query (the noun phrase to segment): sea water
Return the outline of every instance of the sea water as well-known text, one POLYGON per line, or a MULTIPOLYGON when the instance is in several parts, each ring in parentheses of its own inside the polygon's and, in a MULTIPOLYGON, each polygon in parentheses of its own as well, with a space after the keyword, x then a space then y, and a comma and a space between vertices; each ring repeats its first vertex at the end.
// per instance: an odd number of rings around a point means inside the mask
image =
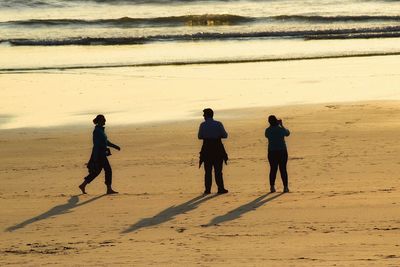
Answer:
POLYGON ((361 100, 400 99, 399 57, 375 57, 400 54, 400 2, 392 0, 308 0, 304 1, 280 0, 229 1, 155 0, 0 0, 0 129, 89 123, 97 113, 104 113, 111 123, 131 123, 201 117, 201 108, 212 107, 217 110, 246 107, 361 100), (343 58, 341 62, 312 60, 305 64, 305 59, 343 58), (373 57, 377 59, 372 61, 367 59, 373 57), (266 65, 258 62, 271 62, 266 65))
POLYGON ((395 54, 400 52, 400 2, 391 0, 255 0, 251 1, 223 0, 89 0, 0 0, 0 46, 1 60, 0 71, 46 68, 94 67, 128 65, 186 64, 204 62, 224 62, 290 59, 313 57, 377 54, 395 54), (106 51, 114 56, 98 55, 99 46, 114 47, 106 51), (82 57, 80 53, 75 53, 76 46, 85 47, 86 57, 82 57), (184 46, 195 42, 197 46, 184 46), (360 42, 348 42, 349 38, 360 42), (264 46, 259 46, 261 40, 264 46))

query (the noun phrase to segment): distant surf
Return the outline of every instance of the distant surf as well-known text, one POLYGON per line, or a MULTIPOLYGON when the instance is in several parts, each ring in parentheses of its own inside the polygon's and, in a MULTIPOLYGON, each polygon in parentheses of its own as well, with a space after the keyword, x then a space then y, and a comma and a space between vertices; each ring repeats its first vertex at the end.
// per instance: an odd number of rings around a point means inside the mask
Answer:
POLYGON ((400 1, 383 0, 183 0, 0 0, 0 53, 11 55, 3 57, 0 66, 4 72, 8 69, 23 70, 28 67, 66 68, 85 68, 115 66, 150 66, 178 64, 209 64, 282 60, 296 60, 318 58, 376 55, 397 54, 400 37, 400 1), (85 57, 63 54, 81 50, 85 50, 85 57))
POLYGON ((77 19, 38 19, 18 20, 6 21, 0 22, 0 26, 9 26, 7 27, 18 26, 34 27, 41 26, 62 26, 66 27, 81 26, 97 26, 122 27, 147 27, 162 26, 166 27, 181 26, 206 26, 237 25, 249 23, 276 22, 296 22, 319 23, 346 22, 400 22, 400 16, 317 16, 295 15, 285 15, 266 17, 251 17, 228 14, 204 14, 202 15, 192 15, 146 18, 139 18, 125 17, 113 19, 97 19, 93 20, 77 19))
POLYGON ((6 44, 14 46, 54 46, 77 45, 124 45, 145 44, 150 42, 171 41, 184 41, 219 40, 273 38, 302 38, 308 40, 317 39, 321 40, 326 39, 352 39, 375 38, 395 38, 400 37, 400 26, 388 26, 390 27, 356 28, 342 29, 320 30, 294 31, 278 31, 244 32, 227 32, 221 33, 217 32, 186 34, 167 34, 138 37, 78 37, 54 39, 48 38, 44 39, 36 38, 29 39, 25 38, 7 39, 0 39, 0 44, 6 44))

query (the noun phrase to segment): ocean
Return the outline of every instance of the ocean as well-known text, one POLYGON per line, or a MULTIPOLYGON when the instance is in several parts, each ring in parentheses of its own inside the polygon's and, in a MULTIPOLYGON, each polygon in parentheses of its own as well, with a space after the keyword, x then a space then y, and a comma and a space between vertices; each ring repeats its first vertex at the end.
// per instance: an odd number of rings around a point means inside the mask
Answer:
POLYGON ((223 110, 253 107, 376 100, 400 100, 400 65, 400 1, 392 0, 253 0, 207 0, 201 1, 185 0, 0 0, 0 129, 77 125, 90 126, 94 116, 100 113, 105 114, 109 124, 126 124, 201 118, 201 110, 206 107, 215 108, 217 116, 223 110))
POLYGON ((400 0, 308 0, 304 1, 282 0, 213 0, 196 1, 189 0, 0 0, 0 53, 12 55, 1 63, 0 71, 14 71, 59 68, 84 68, 88 67, 161 65, 176 64, 248 62, 270 60, 288 60, 292 59, 387 54, 398 54, 400 50, 400 0), (111 60, 104 56, 100 59, 96 49, 88 48, 112 46, 118 55, 111 60), (82 46, 87 47, 87 57, 74 57, 74 49, 82 46), (66 60, 60 61, 60 47, 69 55, 66 60), (350 45, 346 40, 360 40, 354 45, 350 45), (196 42, 197 48, 187 46, 196 42), (53 60, 45 60, 52 54, 53 60), (21 53, 25 57, 21 61, 21 53))

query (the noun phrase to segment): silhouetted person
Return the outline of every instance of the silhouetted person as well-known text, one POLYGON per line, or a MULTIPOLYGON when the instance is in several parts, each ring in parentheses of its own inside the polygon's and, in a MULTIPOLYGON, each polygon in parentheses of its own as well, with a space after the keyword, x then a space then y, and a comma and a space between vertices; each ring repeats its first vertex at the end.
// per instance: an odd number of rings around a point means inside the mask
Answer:
POLYGON ((288 158, 288 154, 286 145, 284 137, 291 135, 288 129, 284 128, 282 121, 277 119, 274 115, 270 115, 268 119, 270 125, 265 131, 265 136, 268 140, 268 159, 270 166, 270 171, 269 175, 270 183, 270 192, 276 192, 275 187, 275 183, 277 171, 279 166, 279 168, 284 188, 283 192, 289 192, 288 183, 287 164, 288 158))
POLYGON ((89 161, 87 164, 89 175, 85 177, 83 183, 79 187, 84 195, 86 194, 85 187, 100 174, 101 170, 104 169, 105 175, 105 183, 107 187, 106 194, 112 194, 119 193, 112 189, 112 170, 109 162, 107 156, 111 155, 109 147, 116 148, 114 149, 120 150, 119 146, 112 143, 108 140, 106 135, 104 126, 106 121, 105 117, 102 115, 97 115, 93 121, 96 126, 93 132, 93 147, 91 156, 89 161))
POLYGON ((214 113, 212 109, 208 108, 203 110, 203 116, 205 121, 200 124, 198 135, 199 139, 203 140, 203 144, 200 153, 199 168, 204 161, 205 177, 205 189, 204 194, 211 194, 212 178, 212 169, 214 168, 215 181, 218 187, 218 194, 228 193, 224 186, 222 170, 223 168, 223 162, 227 163, 228 157, 223 144, 220 138, 227 138, 228 135, 223 126, 221 122, 213 120, 214 113))

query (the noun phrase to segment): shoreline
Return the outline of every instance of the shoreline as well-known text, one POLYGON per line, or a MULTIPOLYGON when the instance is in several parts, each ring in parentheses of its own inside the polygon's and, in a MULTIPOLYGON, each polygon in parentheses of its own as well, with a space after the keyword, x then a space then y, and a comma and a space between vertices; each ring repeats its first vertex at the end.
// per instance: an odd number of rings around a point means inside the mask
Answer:
MULTIPOLYGON (((356 101, 352 100, 339 102, 309 103, 287 105, 285 104, 273 106, 267 106, 245 107, 214 110, 220 119, 228 121, 246 118, 251 119, 259 118, 261 116, 245 117, 252 113, 259 113, 268 110, 300 109, 309 109, 326 106, 341 106, 364 105, 392 105, 399 104, 400 100, 386 99, 388 100, 370 100, 356 101)), ((123 129, 131 129, 136 127, 145 128, 168 126, 170 124, 174 124, 185 125, 198 122, 202 120, 202 110, 199 110, 197 118, 192 117, 190 118, 185 118, 165 120, 120 124, 113 124, 112 122, 108 122, 106 126, 108 128, 112 128, 120 130, 123 129)), ((35 127, 26 127, 6 129, 0 129, 4 134, 28 131, 41 132, 49 132, 56 133, 62 131, 74 132, 75 131, 86 131, 93 128, 93 124, 90 119, 87 123, 51 126, 35 127)), ((104 115, 107 116, 106 112, 104 115)))
POLYGON ((277 62, 296 61, 320 60, 353 58, 376 57, 400 56, 400 52, 364 52, 366 53, 335 55, 309 56, 280 58, 268 58, 248 59, 224 60, 224 59, 212 61, 207 60, 201 61, 175 61, 167 62, 147 63, 127 64, 105 65, 68 66, 44 67, 34 68, 36 67, 28 68, 0 68, 0 74, 6 74, 39 73, 42 71, 52 71, 79 70, 102 69, 128 68, 141 67, 152 67, 175 66, 205 65, 216 65, 231 64, 254 63, 277 62))
POLYGON ((396 86, 400 81, 399 64, 398 56, 377 57, 329 59, 318 60, 207 65, 172 66, 108 69, 65 71, 46 73, 31 73, 0 75, 0 81, 4 86, 3 104, 0 108, 0 129, 10 128, 43 127, 62 125, 86 125, 96 114, 105 114, 113 125, 194 119, 204 107, 211 107, 220 110, 254 107, 269 107, 300 104, 332 103, 379 100, 400 100, 400 93, 396 86))

